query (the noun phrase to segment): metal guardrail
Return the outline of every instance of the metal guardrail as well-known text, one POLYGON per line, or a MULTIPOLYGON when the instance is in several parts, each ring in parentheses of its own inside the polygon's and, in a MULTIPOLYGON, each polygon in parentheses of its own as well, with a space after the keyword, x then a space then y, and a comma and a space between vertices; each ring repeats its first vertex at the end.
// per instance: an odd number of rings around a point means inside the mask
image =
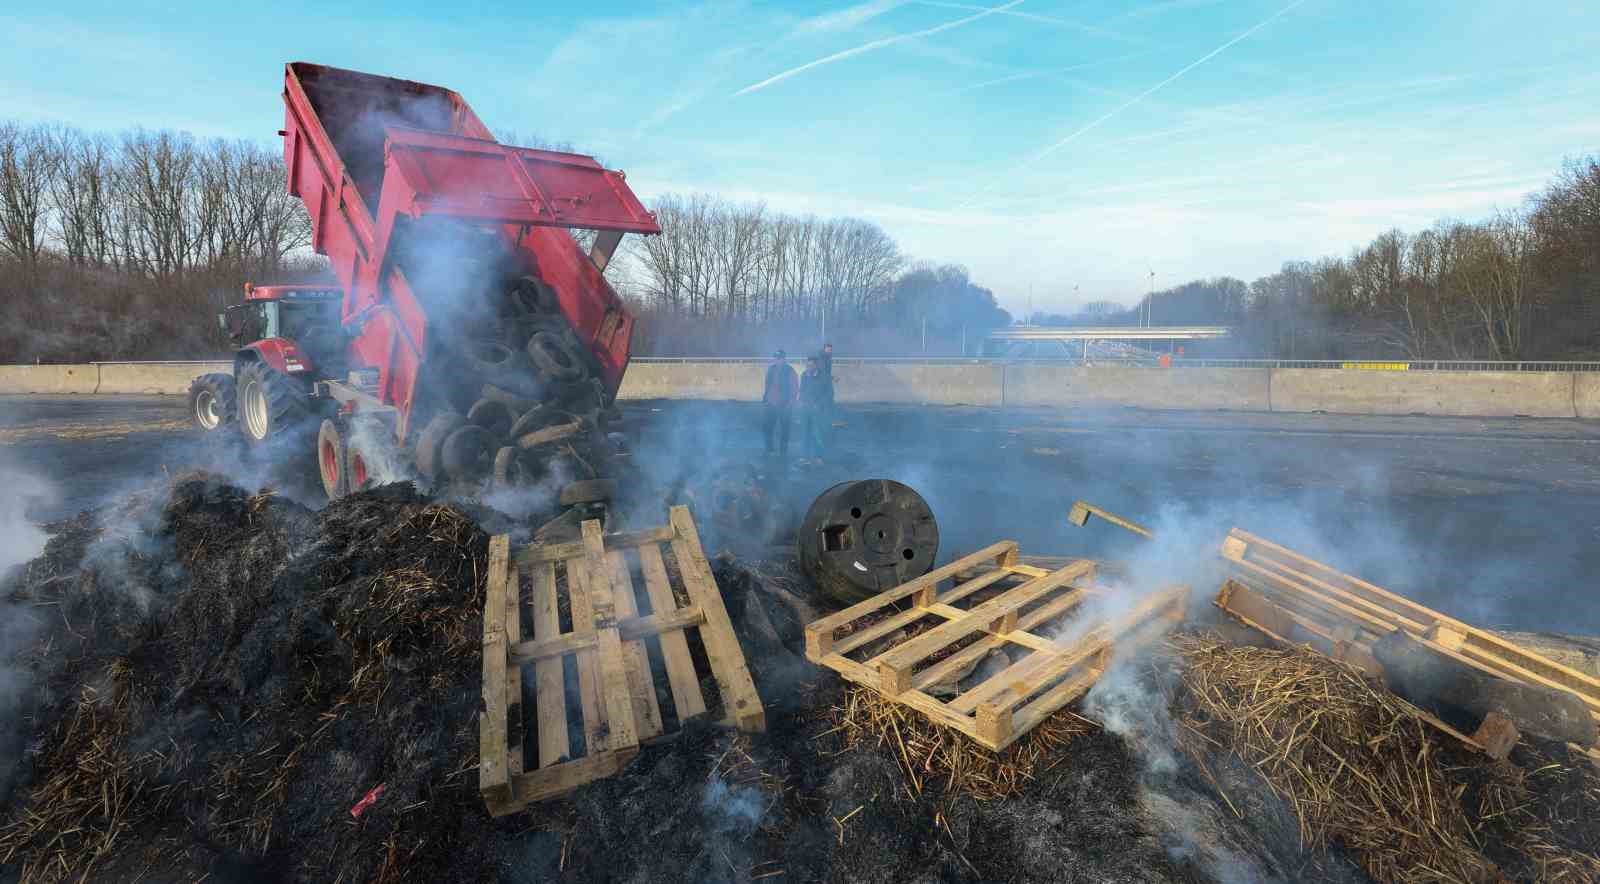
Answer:
MULTIPOLYGON (((1600 361, 1535 361, 1441 360, 1312 360, 1178 357, 1171 360, 1169 368, 1286 368, 1404 371, 1495 371, 1600 372, 1600 361)), ((1161 368, 1157 358, 1120 359, 1095 358, 1085 361, 1077 357, 1056 358, 897 357, 835 357, 835 364, 903 364, 914 365, 1019 364, 1112 366, 1161 368)), ((631 362, 663 364, 711 363, 742 364, 765 364, 771 361, 769 357, 727 357, 688 356, 684 357, 632 357, 631 362)), ((100 365, 202 365, 229 361, 224 359, 95 361, 75 364, 100 365)), ((802 361, 804 356, 790 356, 792 362, 802 361)), ((33 363, 47 366, 57 363, 33 363)))
MULTIPOLYGON (((1282 359, 1227 359, 1180 357, 1171 360, 1169 368, 1286 368, 1403 371, 1526 371, 1557 372, 1600 372, 1600 361, 1531 361, 1447 360, 1304 360, 1282 359)), ((944 365, 963 364, 1056 364, 1161 368, 1158 359, 1090 359, 1086 361, 1074 357, 1017 359, 960 357, 836 357, 835 364, 875 363, 944 365)), ((771 358, 751 357, 633 357, 630 361, 641 363, 701 363, 766 364, 771 358)), ((803 357, 793 356, 790 361, 800 361, 803 357)))

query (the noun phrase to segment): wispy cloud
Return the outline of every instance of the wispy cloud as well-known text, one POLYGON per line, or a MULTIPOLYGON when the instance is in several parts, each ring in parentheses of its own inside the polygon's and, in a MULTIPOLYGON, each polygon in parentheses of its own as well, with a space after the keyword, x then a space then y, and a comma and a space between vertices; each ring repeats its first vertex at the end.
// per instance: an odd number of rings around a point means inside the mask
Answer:
MULTIPOLYGON (((1027 12, 1004 10, 997 10, 999 14, 1033 22, 1078 31, 1084 34, 1129 44, 1145 46, 1151 45, 1150 41, 1125 35, 1106 28, 1066 19, 1056 16, 1050 16, 1027 12)), ((920 5, 957 10, 974 11, 984 10, 988 7, 965 3, 951 2, 944 0, 913 0, 920 5)))
POLYGON ((976 14, 954 21, 917 31, 904 33, 882 38, 820 58, 784 71, 738 90, 734 96, 741 96, 761 90, 811 69, 854 57, 892 45, 929 36, 974 22, 999 12, 1003 12, 1020 5, 1024 0, 1014 0, 1001 6, 986 9, 976 14))
POLYGON ((1165 79, 1148 88, 1099 117, 1070 133, 1029 158, 1028 165, 1044 159, 1110 119, 1139 103, 1257 32, 1282 16, 1304 4, 1308 0, 1296 0, 1272 15, 1190 63, 1165 79))
POLYGON ((1109 66, 1114 64, 1148 55, 1149 51, 1144 51, 1056 68, 1034 71, 1028 71, 982 81, 938 94, 934 97, 952 96, 971 92, 994 86, 1109 66))
POLYGON ((908 0, 871 0, 845 8, 803 19, 794 26, 792 34, 798 35, 850 30, 905 4, 908 0))

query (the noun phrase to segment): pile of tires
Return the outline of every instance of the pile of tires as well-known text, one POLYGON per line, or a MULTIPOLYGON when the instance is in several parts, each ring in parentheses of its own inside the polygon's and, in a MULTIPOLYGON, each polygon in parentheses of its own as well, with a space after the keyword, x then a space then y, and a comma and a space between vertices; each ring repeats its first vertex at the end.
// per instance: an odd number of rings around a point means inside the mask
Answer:
POLYGON ((451 354, 458 388, 463 382, 477 395, 463 411, 453 407, 433 414, 416 438, 414 454, 417 471, 436 485, 471 485, 499 491, 558 488, 559 506, 584 508, 589 513, 615 496, 616 484, 610 477, 617 449, 604 430, 614 413, 606 410, 605 389, 596 374, 597 366, 562 314, 554 290, 535 277, 521 277, 510 284, 506 300, 511 312, 501 320, 498 336, 454 342, 451 354))

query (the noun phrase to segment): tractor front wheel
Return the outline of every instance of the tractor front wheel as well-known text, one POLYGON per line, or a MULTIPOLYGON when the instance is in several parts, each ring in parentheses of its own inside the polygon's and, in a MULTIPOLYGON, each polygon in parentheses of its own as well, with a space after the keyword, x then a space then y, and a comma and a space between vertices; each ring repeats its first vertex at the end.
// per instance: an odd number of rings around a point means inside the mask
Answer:
POLYGON ((237 386, 238 423, 245 438, 252 445, 263 445, 298 424, 303 424, 309 413, 308 397, 291 378, 272 370, 266 363, 250 362, 240 371, 237 386))
POLYGON ((198 377, 191 383, 188 393, 189 412, 192 425, 203 433, 209 433, 235 420, 235 383, 232 375, 221 373, 209 373, 198 377))

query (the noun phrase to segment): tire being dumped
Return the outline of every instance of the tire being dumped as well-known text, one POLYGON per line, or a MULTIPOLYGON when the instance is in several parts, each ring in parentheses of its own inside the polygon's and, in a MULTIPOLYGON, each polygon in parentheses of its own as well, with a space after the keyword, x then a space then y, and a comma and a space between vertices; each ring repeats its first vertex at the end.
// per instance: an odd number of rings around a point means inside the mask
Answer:
POLYGON ((798 556, 803 571, 823 593, 843 605, 853 604, 929 572, 937 558, 939 535, 937 523, 926 501, 911 487, 886 478, 841 483, 826 490, 812 504, 802 522, 798 537, 798 556))

